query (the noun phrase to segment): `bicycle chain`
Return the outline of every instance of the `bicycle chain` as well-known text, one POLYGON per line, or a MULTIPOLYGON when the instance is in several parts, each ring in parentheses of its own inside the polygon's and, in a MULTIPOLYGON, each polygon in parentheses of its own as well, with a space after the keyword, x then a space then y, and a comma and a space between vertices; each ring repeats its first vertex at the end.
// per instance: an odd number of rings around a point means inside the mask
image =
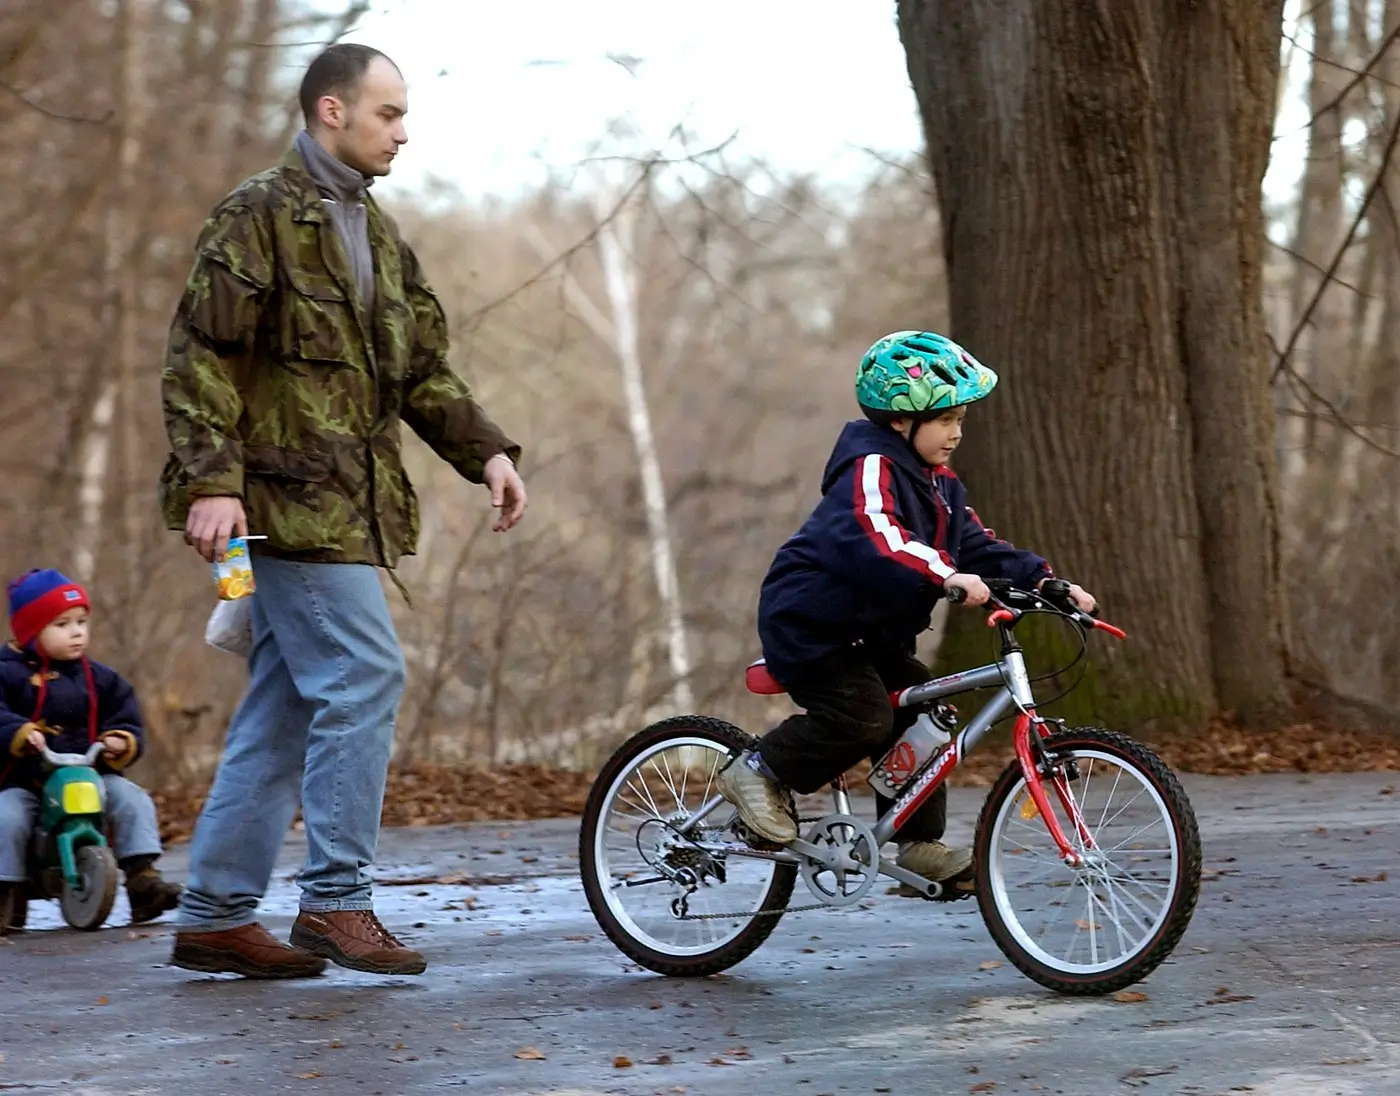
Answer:
MULTIPOLYGON (((825 902, 819 902, 804 906, 786 906, 777 910, 747 911, 735 913, 684 914, 676 919, 680 921, 772 917, 782 916, 790 913, 807 912, 816 910, 841 908, 825 902)), ((797 818, 798 825, 811 823, 819 820, 817 815, 809 818, 797 818)))

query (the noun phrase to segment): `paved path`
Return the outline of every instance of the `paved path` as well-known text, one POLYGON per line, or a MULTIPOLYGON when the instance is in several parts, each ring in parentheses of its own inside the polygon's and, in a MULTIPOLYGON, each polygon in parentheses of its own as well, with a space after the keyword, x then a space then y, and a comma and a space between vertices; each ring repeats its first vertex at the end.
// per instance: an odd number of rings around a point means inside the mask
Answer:
MULTIPOLYGON (((630 1094, 1061 1093, 1070 1096, 1122 1092, 1280 1096, 1391 1096, 1400 1087, 1400 780, 1370 775, 1186 779, 1206 848, 1207 878, 1196 917, 1173 958, 1138 987, 1149 999, 1135 1004, 1059 998, 1021 976, 997 951, 970 902, 944 907, 872 892, 872 908, 793 914, 755 955, 726 974, 698 982, 669 981, 632 968, 596 928, 577 882, 574 821, 385 831, 379 872, 386 880, 465 873, 474 884, 382 886, 378 898, 385 922, 428 953, 431 967, 421 978, 377 977, 339 970, 311 982, 267 983, 197 976, 167 966, 169 927, 128 928, 122 899, 107 930, 86 936, 59 929, 56 906, 35 907, 32 932, 0 942, 0 1093, 135 1094, 409 1094, 462 1091, 477 1094, 630 1094), (528 1046, 542 1058, 516 1058, 528 1046)), ((266 910, 269 927, 285 933, 296 906, 290 883, 302 846, 292 837, 266 910)), ((966 837, 982 791, 953 789, 951 837, 966 837)), ((165 858, 173 878, 183 876, 183 847, 165 858)))

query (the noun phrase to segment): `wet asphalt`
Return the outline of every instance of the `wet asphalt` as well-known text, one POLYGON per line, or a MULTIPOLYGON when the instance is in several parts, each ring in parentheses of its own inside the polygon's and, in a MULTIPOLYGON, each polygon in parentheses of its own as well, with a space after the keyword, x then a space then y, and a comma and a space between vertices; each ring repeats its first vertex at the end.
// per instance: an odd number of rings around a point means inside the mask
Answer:
MULTIPOLYGON (((637 969, 602 935, 586 906, 577 872, 577 820, 386 830, 380 848, 378 908, 388 926, 429 957, 422 977, 379 977, 342 970, 302 982, 257 982, 192 974, 167 965, 171 927, 163 921, 132 929, 123 897, 104 931, 82 935, 63 928, 54 904, 33 907, 30 932, 0 940, 0 1093, 135 1094, 193 1093, 404 1094, 620 1094, 1055 1093, 1069 1096, 1136 1091, 1194 1096, 1400 1096, 1400 781, 1394 773, 1183 779, 1200 821, 1207 865, 1201 903, 1175 955, 1135 989, 1145 1000, 1069 999, 1044 990, 1003 960, 971 902, 941 905, 894 897, 881 880, 861 907, 791 914, 755 954, 722 976, 677 982, 637 969)), ((304 846, 293 833, 264 908, 264 924, 284 936, 295 913, 294 873, 304 846)), ((952 789, 950 838, 967 839, 983 791, 952 789)), ((162 862, 171 878, 184 878, 185 847, 175 847, 162 862)))

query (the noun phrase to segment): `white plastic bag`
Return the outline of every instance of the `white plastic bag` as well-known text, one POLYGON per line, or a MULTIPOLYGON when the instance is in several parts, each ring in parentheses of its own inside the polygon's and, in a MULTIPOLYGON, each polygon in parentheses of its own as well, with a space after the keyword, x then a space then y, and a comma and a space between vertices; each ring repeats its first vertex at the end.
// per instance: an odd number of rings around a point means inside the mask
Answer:
POLYGON ((251 607, 252 595, 230 600, 219 600, 209 618, 205 632, 206 643, 220 650, 245 658, 250 654, 252 648, 251 607))

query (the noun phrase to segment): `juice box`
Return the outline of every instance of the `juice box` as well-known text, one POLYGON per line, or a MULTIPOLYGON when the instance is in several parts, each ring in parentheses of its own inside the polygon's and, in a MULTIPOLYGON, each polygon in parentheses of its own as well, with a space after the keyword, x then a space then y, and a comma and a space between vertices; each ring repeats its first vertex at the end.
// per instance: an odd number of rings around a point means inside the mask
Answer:
POLYGON ((249 596, 256 590, 248 542, 252 540, 267 539, 263 536, 245 536, 241 537, 230 537, 223 558, 211 565, 219 599, 230 601, 249 596))

